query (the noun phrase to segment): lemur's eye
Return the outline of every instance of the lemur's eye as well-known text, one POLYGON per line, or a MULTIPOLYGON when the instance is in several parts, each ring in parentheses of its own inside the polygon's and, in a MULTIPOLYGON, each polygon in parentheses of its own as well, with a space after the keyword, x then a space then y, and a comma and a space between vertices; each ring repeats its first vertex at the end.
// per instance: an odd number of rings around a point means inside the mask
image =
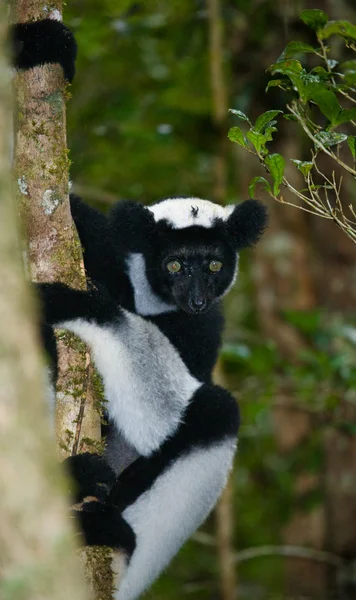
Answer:
POLYGON ((167 265, 167 269, 172 273, 176 273, 180 271, 181 269, 181 265, 178 260, 172 260, 174 261, 170 261, 167 265))
POLYGON ((209 267, 210 271, 215 273, 216 272, 220 271, 222 267, 222 262, 214 260, 210 262, 209 267))

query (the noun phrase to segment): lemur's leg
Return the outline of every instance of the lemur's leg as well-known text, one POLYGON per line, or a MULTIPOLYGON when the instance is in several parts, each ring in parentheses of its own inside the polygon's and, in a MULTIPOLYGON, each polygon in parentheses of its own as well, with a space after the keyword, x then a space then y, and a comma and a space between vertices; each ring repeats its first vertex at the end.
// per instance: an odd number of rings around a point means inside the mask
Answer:
POLYGON ((14 58, 14 67, 25 70, 49 63, 58 63, 62 66, 65 78, 68 82, 72 82, 75 72, 75 62, 77 51, 77 46, 72 32, 60 21, 51 19, 47 19, 33 22, 17 24, 11 28, 11 34, 14 58))
POLYGON ((123 563, 122 567, 126 567, 135 547, 135 533, 122 516, 120 509, 107 502, 110 491, 115 481, 115 475, 106 462, 101 456, 85 453, 70 457, 63 462, 71 477, 69 481, 71 485, 70 492, 74 504, 72 508, 72 516, 77 520, 86 545, 107 546, 118 551, 118 556, 123 563))
POLYGON ((110 495, 110 500, 120 508, 124 518, 136 533, 136 547, 124 577, 115 595, 115 600, 134 600, 155 580, 189 536, 201 525, 215 504, 224 486, 234 456, 239 419, 237 404, 228 392, 216 386, 203 385, 194 395, 187 408, 177 432, 149 457, 141 457, 125 470, 118 479, 110 495))
POLYGON ((167 438, 175 433, 182 419, 183 414, 193 394, 202 384, 190 374, 180 356, 168 339, 155 325, 137 315, 128 312, 119 307, 104 290, 84 292, 68 288, 60 284, 43 284, 38 286, 42 296, 44 307, 44 318, 46 323, 73 331, 91 346, 95 363, 103 379, 109 415, 128 443, 132 445, 140 455, 147 456, 160 447, 167 438))

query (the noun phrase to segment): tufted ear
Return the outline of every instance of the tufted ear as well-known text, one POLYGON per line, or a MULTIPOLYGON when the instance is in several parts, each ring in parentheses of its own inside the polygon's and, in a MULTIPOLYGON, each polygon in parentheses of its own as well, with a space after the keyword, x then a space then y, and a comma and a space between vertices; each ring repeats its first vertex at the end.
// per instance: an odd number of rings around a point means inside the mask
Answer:
POLYGON ((237 251, 244 248, 251 246, 257 243, 267 226, 268 218, 267 207, 262 203, 255 200, 247 200, 235 206, 233 211, 228 218, 226 222, 226 226, 227 234, 235 247, 237 251))
POLYGON ((155 222, 152 213, 141 204, 130 201, 119 201, 111 211, 109 215, 109 220, 113 234, 114 244, 125 254, 132 252, 144 252, 145 249, 151 242, 155 227, 155 222))

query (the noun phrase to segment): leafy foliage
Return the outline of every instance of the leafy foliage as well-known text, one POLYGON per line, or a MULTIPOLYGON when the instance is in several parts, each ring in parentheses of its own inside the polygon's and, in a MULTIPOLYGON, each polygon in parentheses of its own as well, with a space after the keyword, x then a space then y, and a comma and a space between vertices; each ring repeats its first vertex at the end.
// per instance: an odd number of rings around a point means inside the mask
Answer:
POLYGON ((289 42, 277 61, 267 69, 272 76, 279 76, 268 82, 266 91, 277 86, 291 98, 285 107, 285 112, 278 110, 269 110, 258 117, 254 125, 246 114, 239 110, 231 110, 232 114, 248 123, 250 127, 245 134, 241 129, 238 135, 230 134, 229 138, 251 153, 256 155, 272 179, 272 185, 263 177, 254 177, 249 185, 250 194, 254 196, 256 184, 262 184, 268 195, 281 202, 285 202, 281 192, 281 185, 285 186, 298 198, 303 201, 304 205, 294 205, 316 215, 331 219, 356 243, 356 216, 354 208, 350 208, 351 213, 349 217, 344 214, 340 198, 341 181, 337 182, 334 175, 332 177, 320 172, 317 161, 320 153, 325 153, 337 163, 350 175, 356 178, 355 160, 356 156, 355 136, 342 131, 335 131, 340 125, 347 126, 346 130, 356 126, 356 60, 345 61, 337 71, 338 62, 329 57, 330 48, 323 43, 333 35, 339 36, 352 50, 356 50, 356 26, 346 21, 329 21, 326 13, 320 9, 303 10, 299 18, 315 32, 317 44, 315 47, 305 43, 296 41, 289 42), (277 130, 276 118, 281 112, 285 118, 294 119, 310 140, 311 161, 291 159, 302 175, 308 188, 295 189, 285 177, 285 158, 279 154, 270 153, 268 144, 273 141, 273 135, 277 130), (336 149, 346 141, 353 157, 353 164, 344 163, 336 149), (319 60, 321 64, 308 69, 307 55, 311 54, 319 60), (316 185, 313 180, 322 176, 324 183, 316 185), (330 199, 328 189, 333 194, 330 199))

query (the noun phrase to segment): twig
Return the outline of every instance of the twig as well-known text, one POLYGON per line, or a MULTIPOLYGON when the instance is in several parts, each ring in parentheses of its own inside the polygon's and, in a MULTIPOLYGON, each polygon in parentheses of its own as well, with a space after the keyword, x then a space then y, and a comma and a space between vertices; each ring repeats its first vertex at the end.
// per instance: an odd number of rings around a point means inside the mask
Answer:
POLYGON ((339 568, 343 565, 343 560, 338 556, 329 552, 314 549, 305 547, 293 546, 288 546, 266 545, 245 549, 235 554, 235 562, 240 563, 249 560, 266 556, 279 556, 295 558, 301 558, 329 564, 339 568))

